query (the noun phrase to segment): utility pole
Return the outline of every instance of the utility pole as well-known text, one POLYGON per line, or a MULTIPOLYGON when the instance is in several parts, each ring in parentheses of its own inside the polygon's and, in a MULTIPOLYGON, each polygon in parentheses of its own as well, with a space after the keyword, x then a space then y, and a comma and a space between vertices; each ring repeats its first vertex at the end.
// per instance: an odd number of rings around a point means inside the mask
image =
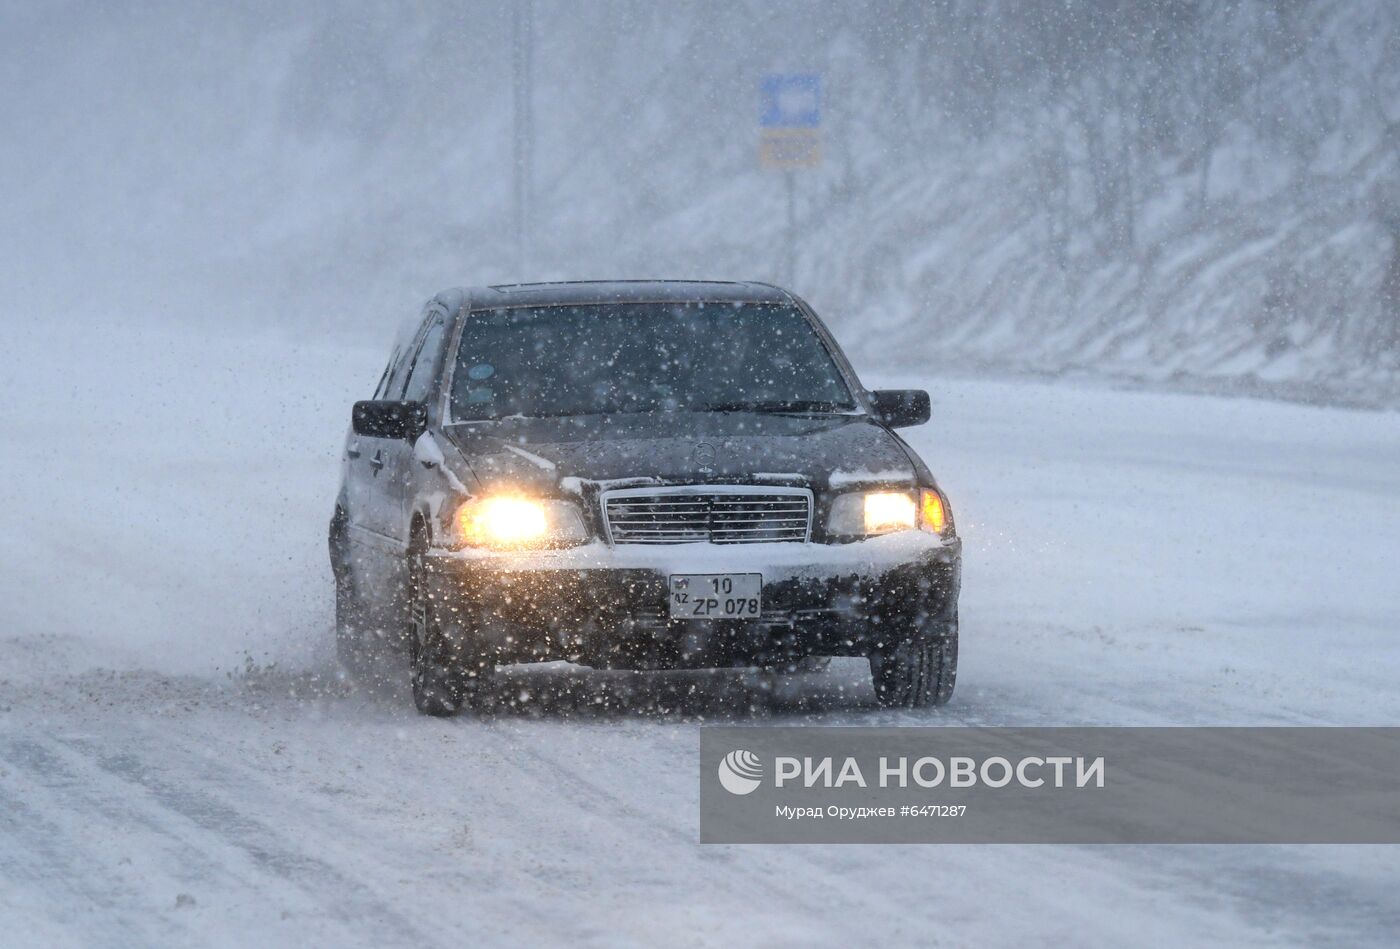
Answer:
POLYGON ((513 46, 514 148, 514 208, 516 247, 516 280, 528 280, 530 267, 533 184, 533 117, 532 113, 533 91, 532 63, 533 55, 533 0, 514 0, 513 46))

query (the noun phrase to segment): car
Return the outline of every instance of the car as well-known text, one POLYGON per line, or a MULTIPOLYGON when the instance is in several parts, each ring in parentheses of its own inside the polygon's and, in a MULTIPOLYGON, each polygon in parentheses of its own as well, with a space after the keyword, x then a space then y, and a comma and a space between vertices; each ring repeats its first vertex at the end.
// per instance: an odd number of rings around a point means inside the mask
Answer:
POLYGON ((756 667, 777 674, 817 669, 831 656, 867 658, 877 699, 885 707, 937 706, 950 700, 957 675, 961 546, 949 502, 925 464, 895 430, 929 421, 930 399, 924 390, 866 390, 826 327, 803 299, 773 285, 741 282, 612 281, 521 284, 453 289, 437 294, 399 336, 372 398, 355 403, 328 540, 335 587, 337 652, 346 666, 361 673, 405 646, 415 704, 426 715, 450 715, 488 695, 491 677, 502 664, 562 660, 598 668, 638 670, 756 667))

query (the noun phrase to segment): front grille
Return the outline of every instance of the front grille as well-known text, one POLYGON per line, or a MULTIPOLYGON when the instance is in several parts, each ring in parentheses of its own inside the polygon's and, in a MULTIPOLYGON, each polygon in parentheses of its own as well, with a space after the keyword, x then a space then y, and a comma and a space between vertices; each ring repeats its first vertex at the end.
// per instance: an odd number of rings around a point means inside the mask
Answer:
POLYGON ((612 544, 759 543, 807 541, 810 532, 812 496, 806 489, 708 485, 689 487, 636 489, 604 492, 603 513, 612 544))

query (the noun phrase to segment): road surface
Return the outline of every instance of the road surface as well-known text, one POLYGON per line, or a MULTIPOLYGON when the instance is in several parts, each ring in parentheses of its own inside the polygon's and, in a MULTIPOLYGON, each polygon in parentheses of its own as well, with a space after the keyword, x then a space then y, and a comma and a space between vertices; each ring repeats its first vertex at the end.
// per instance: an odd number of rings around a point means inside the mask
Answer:
MULTIPOLYGON (((707 723, 970 724, 1395 724, 1400 722, 1400 628, 1400 416, 1238 400, 940 377, 879 379, 933 391, 934 422, 909 434, 950 494, 967 547, 958 692, 947 708, 911 713, 875 709, 864 668, 849 661, 771 689, 750 673, 639 675, 553 666, 504 674, 494 716, 433 720, 416 716, 398 669, 373 689, 346 682, 329 658, 329 598, 320 545, 333 487, 335 446, 352 385, 295 383, 272 399, 237 402, 248 381, 193 357, 183 362, 210 395, 192 406, 184 375, 140 417, 75 411, 65 438, 44 438, 29 412, 0 422, 10 444, 30 444, 40 476, 10 482, 0 506, 1 528, 26 555, 7 558, 0 637, 0 942, 18 945, 489 944, 679 945, 901 943, 1387 944, 1400 929, 1400 847, 700 846, 697 842, 697 731, 707 723)), ((273 340, 218 355, 274 373, 273 340)), ((308 348, 285 360, 335 362, 335 350, 308 348)), ((94 362, 86 385, 123 387, 94 362)), ((372 356, 354 354, 358 374, 372 377, 372 356)))

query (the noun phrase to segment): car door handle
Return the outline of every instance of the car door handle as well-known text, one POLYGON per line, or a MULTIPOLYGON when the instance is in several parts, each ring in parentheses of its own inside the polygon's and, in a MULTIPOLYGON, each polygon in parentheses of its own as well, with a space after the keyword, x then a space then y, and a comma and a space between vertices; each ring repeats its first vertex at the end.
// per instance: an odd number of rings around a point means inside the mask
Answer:
POLYGON ((359 458, 362 454, 357 441, 348 445, 346 451, 347 456, 351 458, 359 458))
POLYGON ((385 463, 382 455, 382 451, 376 451, 376 453, 371 459, 369 463, 371 467, 375 469, 376 473, 383 468, 385 463))

